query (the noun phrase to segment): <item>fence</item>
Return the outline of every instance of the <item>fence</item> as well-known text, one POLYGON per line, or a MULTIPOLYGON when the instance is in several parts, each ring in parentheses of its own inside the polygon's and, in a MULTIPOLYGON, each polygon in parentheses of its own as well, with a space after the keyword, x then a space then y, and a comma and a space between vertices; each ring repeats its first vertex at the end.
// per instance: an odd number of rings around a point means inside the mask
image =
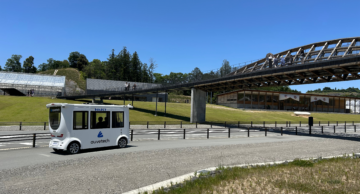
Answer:
MULTIPOLYGON (((308 126, 308 122, 300 121, 220 121, 196 123, 191 123, 187 121, 132 121, 128 123, 130 124, 130 129, 165 129, 188 128, 225 128, 229 127, 231 128, 238 127, 236 128, 259 127, 304 127, 308 126)), ((0 131, 16 131, 21 130, 29 131, 33 130, 37 131, 42 130, 48 130, 48 122, 0 122, 0 131)), ((352 126, 360 123, 360 121, 314 121, 313 126, 352 126)))
MULTIPOLYGON (((296 126, 294 127, 248 127, 243 130, 238 130, 241 128, 234 128, 228 127, 223 129, 217 128, 214 130, 210 128, 202 129, 163 129, 132 129, 130 132, 130 140, 134 142, 134 136, 149 135, 157 135, 157 140, 161 140, 161 135, 179 135, 181 139, 185 139, 190 135, 201 135, 206 136, 207 139, 210 139, 211 135, 209 134, 225 134, 227 138, 231 138, 233 134, 234 135, 245 137, 252 137, 252 134, 256 133, 258 138, 262 132, 265 137, 270 133, 276 133, 282 136, 285 134, 290 135, 306 135, 321 134, 328 133, 326 134, 346 133, 350 131, 356 133, 357 125, 347 126, 349 125, 339 126, 339 127, 335 125, 331 126, 315 126, 301 127, 296 126)), ((0 143, 6 142, 25 141, 32 141, 32 147, 36 147, 36 141, 44 139, 51 139, 50 133, 31 133, 29 134, 22 134, 0 135, 0 143)), ((200 136, 196 136, 197 138, 200 136)))

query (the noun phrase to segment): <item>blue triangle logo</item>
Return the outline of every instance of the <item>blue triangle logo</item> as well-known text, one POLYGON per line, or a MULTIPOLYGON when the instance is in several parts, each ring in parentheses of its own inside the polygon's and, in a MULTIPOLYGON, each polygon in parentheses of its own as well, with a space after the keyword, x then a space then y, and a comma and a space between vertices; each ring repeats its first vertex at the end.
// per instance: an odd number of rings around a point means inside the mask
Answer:
POLYGON ((98 138, 104 137, 103 136, 103 135, 101 131, 98 133, 98 138))

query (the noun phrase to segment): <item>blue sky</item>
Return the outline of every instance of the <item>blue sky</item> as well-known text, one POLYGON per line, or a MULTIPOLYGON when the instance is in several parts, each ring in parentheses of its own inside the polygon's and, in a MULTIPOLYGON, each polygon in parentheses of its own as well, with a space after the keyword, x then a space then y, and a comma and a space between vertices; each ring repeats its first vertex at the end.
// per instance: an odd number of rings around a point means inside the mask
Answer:
MULTIPOLYGON (((59 1, 15 1, 0 1, 0 64, 3 68, 6 61, 13 54, 19 54, 23 56, 22 60, 31 55, 35 58, 35 66, 44 63, 49 58, 60 60, 67 59, 70 52, 75 51, 85 54, 89 61, 95 59, 106 60, 113 48, 117 54, 125 45, 131 53, 137 51, 142 62, 148 62, 151 57, 157 62, 158 66, 156 72, 166 74, 173 72, 189 72, 196 67, 200 68, 203 72, 220 67, 225 58, 233 65, 243 62, 263 58, 267 52, 277 53, 295 47, 316 42, 340 38, 360 36, 359 15, 360 1, 347 0, 342 2, 329 0, 305 1, 204 1, 184 0, 164 1, 150 0, 116 1, 84 0, 69 1, 65 0, 59 1)), ((358 87, 360 81, 343 82, 305 85, 291 87, 305 92, 309 89, 321 88, 325 86, 341 88, 358 87)))

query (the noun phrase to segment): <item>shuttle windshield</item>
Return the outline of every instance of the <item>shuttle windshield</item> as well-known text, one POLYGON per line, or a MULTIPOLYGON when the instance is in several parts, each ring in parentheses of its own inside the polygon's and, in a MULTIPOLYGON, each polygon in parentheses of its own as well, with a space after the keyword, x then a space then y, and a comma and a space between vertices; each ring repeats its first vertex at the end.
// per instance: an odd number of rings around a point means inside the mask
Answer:
POLYGON ((50 127, 54 130, 55 130, 59 128, 61 117, 61 107, 53 107, 51 108, 50 109, 49 119, 50 127))

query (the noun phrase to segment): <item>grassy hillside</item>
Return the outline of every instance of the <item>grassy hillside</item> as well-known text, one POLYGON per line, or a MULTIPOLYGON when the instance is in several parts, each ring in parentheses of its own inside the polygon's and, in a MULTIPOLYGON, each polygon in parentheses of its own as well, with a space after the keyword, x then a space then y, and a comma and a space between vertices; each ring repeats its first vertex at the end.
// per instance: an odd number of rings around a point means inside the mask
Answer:
MULTIPOLYGON (((8 122, 12 121, 16 122, 20 121, 25 122, 43 122, 48 120, 48 111, 45 106, 46 104, 55 102, 62 103, 83 103, 83 101, 76 101, 55 99, 40 97, 24 97, 4 96, 0 96, 0 122, 8 122)), ((209 121, 294 121, 307 121, 306 118, 292 116, 292 112, 277 112, 255 111, 246 111, 215 105, 209 105, 208 103, 206 111, 206 120, 209 121)), ((134 110, 130 110, 130 121, 189 121, 190 113, 190 104, 180 103, 167 103, 167 117, 163 117, 164 107, 164 103, 158 103, 158 116, 154 117, 155 106, 155 102, 142 102, 134 101, 134 110)), ((360 115, 338 114, 313 113, 314 120, 319 121, 360 121, 360 115)), ((123 101, 111 100, 105 100, 104 103, 117 104, 123 105, 123 101)), ((126 105, 132 102, 126 101, 126 105)))
MULTIPOLYGON (((68 80, 71 80, 75 82, 81 90, 86 90, 86 80, 83 79, 80 73, 77 69, 73 68, 65 68, 63 69, 58 69, 58 71, 56 75, 62 76, 66 76, 67 81, 68 80)), ((53 75, 55 70, 53 69, 49 70, 43 72, 38 73, 40 74, 53 75)))

